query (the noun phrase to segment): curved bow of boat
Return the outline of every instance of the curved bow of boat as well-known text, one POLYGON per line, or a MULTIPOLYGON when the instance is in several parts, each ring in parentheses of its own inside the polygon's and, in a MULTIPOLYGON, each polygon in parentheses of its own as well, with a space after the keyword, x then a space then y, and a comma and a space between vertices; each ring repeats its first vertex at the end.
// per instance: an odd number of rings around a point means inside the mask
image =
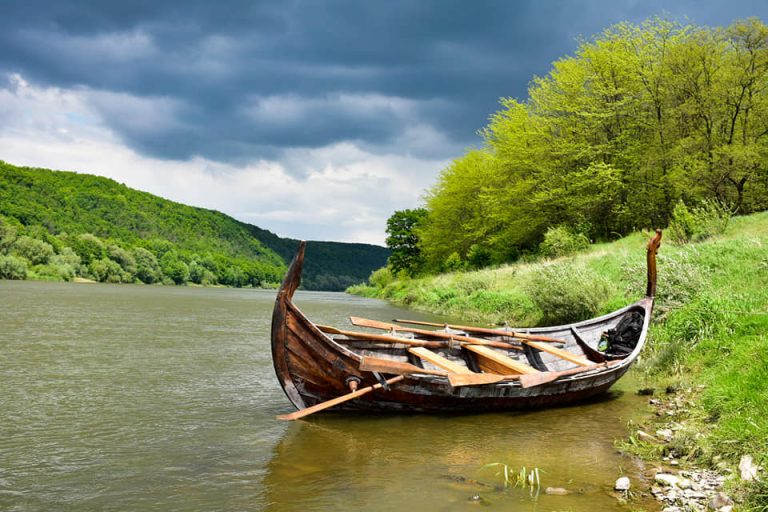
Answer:
POLYGON ((299 409, 305 408, 306 405, 290 376, 285 344, 287 325, 288 310, 293 296, 300 284, 306 245, 306 241, 300 241, 297 251, 291 263, 277 294, 273 310, 271 332, 271 348, 273 363, 276 375, 284 391, 293 404, 299 409))

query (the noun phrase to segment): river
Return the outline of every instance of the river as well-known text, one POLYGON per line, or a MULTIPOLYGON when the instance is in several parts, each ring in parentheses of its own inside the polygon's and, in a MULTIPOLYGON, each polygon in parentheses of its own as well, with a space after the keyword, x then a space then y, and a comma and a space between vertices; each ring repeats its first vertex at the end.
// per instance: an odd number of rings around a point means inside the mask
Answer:
MULTIPOLYGON (((626 422, 646 410, 646 401, 636 395, 631 373, 608 394, 582 406, 523 413, 518 412, 448 416, 367 416, 324 413, 293 424, 277 421, 275 415, 293 410, 273 374, 268 334, 275 292, 262 290, 0 281, 0 511, 185 511, 466 510, 484 504, 499 510, 632 510, 609 493, 616 478, 624 473, 636 483, 642 476, 636 463, 616 451, 613 440, 626 434, 626 422), (505 486, 500 466, 505 463, 510 471, 539 468, 541 490, 505 486), (565 496, 545 495, 545 487, 563 487, 571 493, 565 496)), ((299 292, 295 301, 314 321, 346 327, 349 314, 385 320, 404 316, 428 320, 436 317, 400 309, 383 302, 335 293, 299 292)))

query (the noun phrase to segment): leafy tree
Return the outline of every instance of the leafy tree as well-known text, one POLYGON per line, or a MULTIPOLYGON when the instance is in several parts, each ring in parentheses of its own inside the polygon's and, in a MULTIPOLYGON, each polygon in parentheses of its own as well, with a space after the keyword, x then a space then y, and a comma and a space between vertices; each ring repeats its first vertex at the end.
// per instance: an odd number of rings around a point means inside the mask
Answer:
POLYGON ((0 255, 0 279, 24 280, 27 275, 27 265, 25 261, 12 255, 0 255))
POLYGON ((397 211, 388 219, 386 231, 388 235, 385 242, 392 252, 387 262, 395 273, 404 271, 412 275, 417 272, 422 263, 421 252, 419 246, 419 237, 417 231, 421 223, 423 223, 427 215, 427 211, 422 208, 397 211))
POLYGON ((16 240, 17 231, 13 224, 0 215, 0 254, 4 254, 8 252, 10 248, 16 240))
POLYGON ((137 269, 136 272, 136 277, 142 282, 146 284, 150 284, 162 281, 162 272, 154 254, 143 248, 139 247, 133 250, 133 256, 136 262, 137 269))
MULTIPOLYGON (((551 226, 582 224, 578 232, 591 239, 605 240, 641 228, 663 227, 669 223, 679 199, 693 205, 703 201, 743 214, 768 208, 768 27, 756 19, 741 20, 724 29, 683 25, 655 17, 641 24, 619 23, 580 45, 574 54, 555 61, 548 75, 533 79, 525 103, 507 97, 482 131, 485 144, 455 160, 441 175, 427 197, 428 220, 418 230, 422 252, 430 269, 439 269, 448 260, 468 262, 472 246, 487 248, 492 264, 512 260, 519 254, 536 250, 551 226)), ((714 210, 706 215, 716 227, 723 216, 714 210)))
POLYGON ((162 270, 163 275, 170 279, 177 285, 186 283, 189 279, 189 269, 185 262, 181 260, 176 252, 172 250, 165 253, 161 258, 159 263, 162 270))
POLYGON ((130 280, 128 275, 126 274, 118 263, 108 258, 103 258, 99 260, 92 261, 89 266, 89 270, 94 279, 101 282, 117 283, 130 280))
POLYGON ((68 238, 67 241, 78 256, 80 257, 83 264, 87 265, 96 260, 100 260, 106 256, 105 248, 103 242, 96 236, 90 233, 84 233, 77 236, 68 238))
POLYGON ((53 248, 48 244, 42 241, 26 236, 22 236, 16 239, 12 247, 12 252, 21 257, 26 259, 33 265, 46 264, 54 253, 53 248))
POLYGON ((137 270, 137 266, 135 258, 126 250, 116 245, 112 244, 107 249, 108 258, 119 264, 123 271, 131 275, 135 275, 137 270))

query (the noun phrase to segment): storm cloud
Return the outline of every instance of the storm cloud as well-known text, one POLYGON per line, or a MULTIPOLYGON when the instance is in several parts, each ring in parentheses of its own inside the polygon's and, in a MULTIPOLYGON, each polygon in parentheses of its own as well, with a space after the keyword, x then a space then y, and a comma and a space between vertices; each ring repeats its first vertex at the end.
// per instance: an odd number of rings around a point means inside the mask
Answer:
MULTIPOLYGON (((365 240, 383 241, 383 224, 393 207, 415 206, 422 191, 448 161, 479 141, 477 134, 504 96, 524 99, 531 78, 548 73, 552 61, 574 51, 578 37, 588 37, 623 19, 638 22, 654 15, 712 25, 726 25, 737 18, 768 15, 768 5, 758 2, 638 1, 425 1, 395 0, 384 2, 298 0, 287 2, 133 1, 31 1, 2 3, 0 21, 0 94, 0 159, 60 168, 55 162, 20 153, 20 133, 39 138, 54 137, 61 157, 67 137, 87 137, 98 132, 97 142, 120 146, 152 167, 164 163, 203 162, 213 174, 274 163, 300 187, 320 167, 345 168, 334 158, 349 158, 349 150, 336 155, 329 148, 353 148, 359 160, 388 159, 411 168, 392 173, 391 178, 411 181, 405 196, 382 198, 380 206, 364 216, 372 223, 365 240), (313 159, 324 154, 329 160, 321 163, 313 159), (314 155, 304 162, 297 155, 314 155)), ((281 215, 261 210, 262 226, 310 239, 318 230, 270 222, 281 215)), ((62 162, 89 163, 88 172, 110 173, 95 161, 81 158, 62 162)), ((205 204, 244 219, 245 208, 205 204)), ((349 240, 339 229, 327 227, 322 236, 349 240)), ((127 175, 123 181, 147 189, 127 175)), ((175 194, 171 189, 149 191, 175 194)))

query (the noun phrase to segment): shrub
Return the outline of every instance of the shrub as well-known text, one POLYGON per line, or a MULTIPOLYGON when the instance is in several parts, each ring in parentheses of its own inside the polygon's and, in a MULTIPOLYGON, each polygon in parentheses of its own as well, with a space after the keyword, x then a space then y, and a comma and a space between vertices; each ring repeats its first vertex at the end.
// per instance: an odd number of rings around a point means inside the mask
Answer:
POLYGON ((454 272, 464 270, 466 266, 461 257, 457 252, 453 252, 446 260, 443 265, 444 271, 449 272, 454 272))
POLYGON ((546 232, 543 240, 539 246, 539 253, 546 257, 554 258, 564 256, 587 248, 590 244, 589 240, 584 234, 580 233, 565 225, 561 225, 556 227, 550 227, 546 232))
POLYGON ((725 231, 731 218, 731 212, 715 201, 710 200, 702 201, 699 206, 690 210, 681 199, 674 208, 668 231, 671 240, 679 244, 701 241, 725 231))
POLYGON ((102 259, 106 255, 103 243, 98 237, 89 233, 85 233, 75 237, 71 237, 67 240, 73 249, 80 257, 82 262, 87 265, 94 261, 102 259))
POLYGON ((377 288, 382 289, 388 285, 393 282, 394 278, 393 274, 390 268, 385 266, 372 272, 368 280, 369 284, 377 288))
POLYGON ((0 216, 0 254, 6 254, 16 239, 17 231, 13 224, 12 224, 4 217, 0 216))
MULTIPOLYGON (((701 266, 694 261, 692 255, 688 252, 675 254, 671 256, 659 253, 657 257, 658 265, 657 287, 654 308, 654 316, 659 320, 665 319, 668 314, 687 305, 708 287, 708 283, 703 274, 701 266)), ((626 265, 623 270, 629 285, 628 296, 635 298, 645 295, 646 279, 645 265, 626 265)))
POLYGON ((491 251, 487 248, 481 245, 473 244, 467 253, 466 260, 469 267, 472 268, 477 269, 489 266, 491 264, 492 258, 491 251))
POLYGON ((149 284, 161 281, 162 277, 162 272, 154 254, 143 248, 137 248, 133 250, 133 256, 137 264, 136 277, 144 283, 149 284))
POLYGON ((98 281, 103 282, 118 283, 128 279, 119 264, 107 258, 103 258, 103 259, 91 262, 89 266, 90 274, 98 281))
POLYGON ((52 256, 49 261, 50 266, 54 267, 63 280, 70 281, 76 275, 81 261, 79 256, 69 247, 64 247, 59 254, 52 256))
POLYGON ((542 322, 550 324, 568 323, 585 319, 595 316, 600 309, 603 302, 608 299, 610 292, 606 280, 582 264, 577 264, 570 261, 564 261, 556 264, 544 265, 539 271, 535 272, 525 288, 534 303, 542 311, 542 322))
POLYGON ((137 267, 135 258, 126 250, 116 245, 110 245, 107 250, 108 257, 112 260, 119 264, 124 271, 132 275, 136 273, 137 267))
POLYGON ((0 255, 0 279, 7 279, 22 280, 27 278, 27 265, 25 261, 12 255, 0 255))
POLYGON ((52 246, 42 241, 26 236, 21 236, 15 240, 12 250, 15 254, 28 260, 33 265, 46 264, 54 253, 52 246))

